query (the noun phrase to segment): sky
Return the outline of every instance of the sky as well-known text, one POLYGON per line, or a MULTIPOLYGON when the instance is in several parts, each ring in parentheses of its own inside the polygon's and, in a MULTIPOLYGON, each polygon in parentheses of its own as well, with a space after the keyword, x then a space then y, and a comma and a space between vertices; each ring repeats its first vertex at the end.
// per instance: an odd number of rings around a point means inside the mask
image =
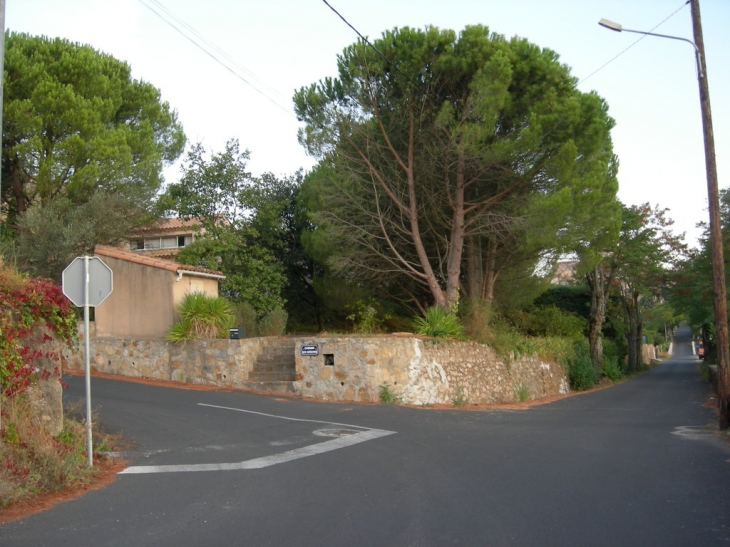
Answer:
MULTIPOLYGON (((290 100, 295 90, 336 74, 336 56, 358 36, 323 0, 205 0, 6 0, 5 26, 9 31, 63 38, 88 45, 129 63, 133 77, 153 84, 178 115, 190 143, 202 143, 207 151, 222 152, 227 141, 234 138, 252 154, 248 166, 255 176, 268 171, 280 176, 312 168, 315 162, 297 142, 298 123, 290 100)), ((695 224, 707 220, 707 189, 701 116, 694 51, 691 45, 680 41, 607 30, 597 24, 602 17, 620 23, 626 28, 693 39, 690 8, 683 0, 329 0, 329 4, 364 36, 375 40, 386 30, 407 26, 417 28, 431 26, 458 31, 468 25, 481 24, 506 37, 519 36, 556 52, 579 81, 578 88, 585 92, 595 91, 606 100, 616 125, 611 134, 619 164, 619 199, 629 206, 647 203, 668 209, 677 233, 685 233, 693 246, 701 232, 695 224)), ((720 188, 730 187, 730 73, 725 60, 730 51, 730 0, 700 0, 720 188)), ((180 164, 165 169, 166 181, 175 182, 180 176, 180 164)))

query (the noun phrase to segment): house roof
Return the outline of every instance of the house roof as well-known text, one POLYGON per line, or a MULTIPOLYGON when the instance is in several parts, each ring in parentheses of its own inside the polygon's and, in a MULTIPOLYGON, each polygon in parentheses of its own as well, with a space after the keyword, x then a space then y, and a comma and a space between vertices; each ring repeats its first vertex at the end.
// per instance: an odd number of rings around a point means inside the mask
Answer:
POLYGON ((137 228, 132 234, 132 236, 142 236, 148 234, 154 234, 152 235, 174 232, 178 232, 185 229, 196 230, 202 226, 202 222, 196 218, 191 218, 187 219, 181 218, 161 218, 149 226, 137 228))
POLYGON ((125 250, 115 247, 101 245, 97 245, 94 250, 95 254, 148 266, 167 270, 180 275, 187 274, 194 276, 198 274, 203 277, 217 277, 223 279, 226 277, 221 272, 201 267, 183 264, 174 261, 125 250))

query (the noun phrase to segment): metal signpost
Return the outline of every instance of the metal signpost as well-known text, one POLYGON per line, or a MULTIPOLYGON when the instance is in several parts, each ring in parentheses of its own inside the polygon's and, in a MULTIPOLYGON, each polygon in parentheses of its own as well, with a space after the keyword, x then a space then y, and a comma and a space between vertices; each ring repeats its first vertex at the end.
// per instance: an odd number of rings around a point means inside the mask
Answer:
POLYGON ((85 256, 75 258, 62 273, 62 288, 63 292, 73 304, 84 309, 84 340, 86 400, 87 440, 87 454, 89 467, 93 467, 92 425, 91 408, 90 379, 89 306, 97 307, 112 293, 113 279, 112 271, 100 258, 85 256))

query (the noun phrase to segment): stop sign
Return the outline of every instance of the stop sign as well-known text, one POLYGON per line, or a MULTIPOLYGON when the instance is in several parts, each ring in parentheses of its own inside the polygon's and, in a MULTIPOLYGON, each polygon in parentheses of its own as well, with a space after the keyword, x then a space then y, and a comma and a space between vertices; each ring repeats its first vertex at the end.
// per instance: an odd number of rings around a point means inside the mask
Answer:
POLYGON ((62 291, 74 305, 81 307, 85 305, 95 307, 101 304, 112 292, 113 277, 111 269, 100 259, 96 257, 77 257, 67 266, 62 275, 62 291), (88 264, 89 301, 85 304, 85 286, 86 282, 85 267, 86 260, 88 264))

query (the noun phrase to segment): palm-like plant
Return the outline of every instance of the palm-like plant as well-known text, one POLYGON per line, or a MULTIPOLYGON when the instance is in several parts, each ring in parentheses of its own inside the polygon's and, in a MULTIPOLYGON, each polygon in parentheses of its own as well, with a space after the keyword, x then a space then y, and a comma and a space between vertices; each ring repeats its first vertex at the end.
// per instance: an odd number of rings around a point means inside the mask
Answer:
POLYGON ((416 318, 413 323, 416 334, 440 338, 454 337, 457 338, 462 336, 463 328, 455 314, 451 313, 440 307, 430 307, 424 316, 416 318))
POLYGON ((167 337, 168 341, 177 341, 195 338, 224 338, 228 336, 228 330, 233 326, 234 318, 232 306, 224 297, 212 297, 200 292, 193 292, 185 295, 178 305, 177 310, 181 320, 173 324, 167 337))

